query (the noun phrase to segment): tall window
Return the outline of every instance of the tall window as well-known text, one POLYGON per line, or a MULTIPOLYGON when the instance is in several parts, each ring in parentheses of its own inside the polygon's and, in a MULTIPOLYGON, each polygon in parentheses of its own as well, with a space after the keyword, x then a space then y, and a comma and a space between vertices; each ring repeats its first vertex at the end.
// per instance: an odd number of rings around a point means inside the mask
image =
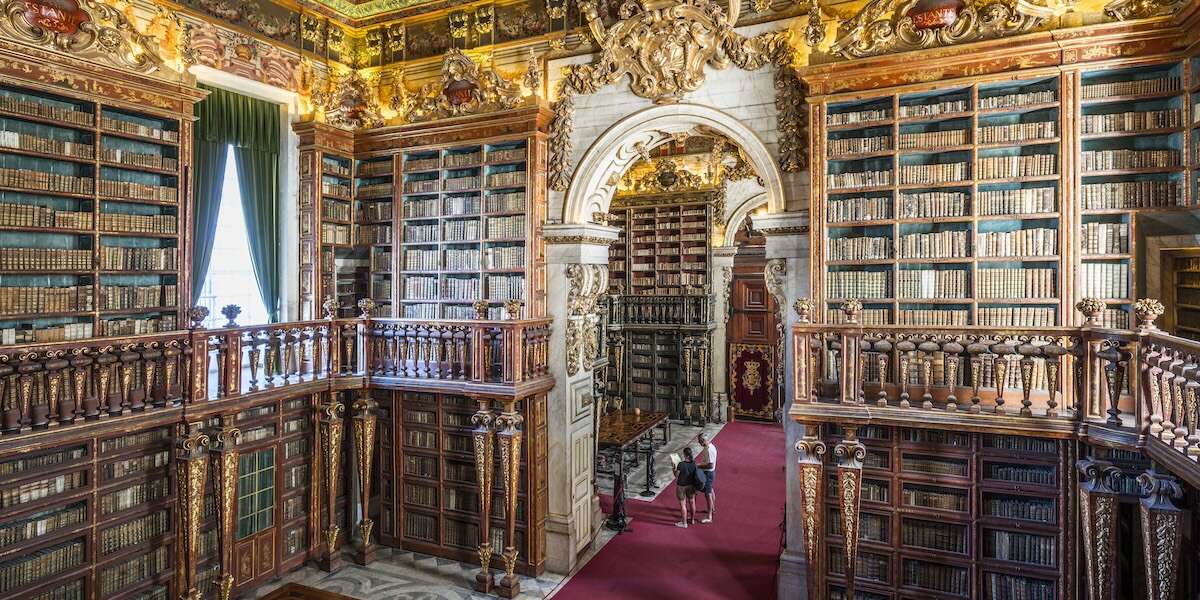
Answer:
POLYGON ((239 457, 238 502, 238 518, 237 539, 243 539, 271 527, 274 523, 275 485, 275 463, 274 448, 270 448, 246 454, 239 457))
POLYGON ((227 155, 219 213, 211 261, 198 304, 207 307, 210 313, 205 327, 221 327, 227 321, 220 313, 221 308, 229 304, 236 304, 243 310, 237 320, 240 325, 265 324, 268 320, 266 308, 255 280, 238 182, 238 173, 231 146, 227 155))

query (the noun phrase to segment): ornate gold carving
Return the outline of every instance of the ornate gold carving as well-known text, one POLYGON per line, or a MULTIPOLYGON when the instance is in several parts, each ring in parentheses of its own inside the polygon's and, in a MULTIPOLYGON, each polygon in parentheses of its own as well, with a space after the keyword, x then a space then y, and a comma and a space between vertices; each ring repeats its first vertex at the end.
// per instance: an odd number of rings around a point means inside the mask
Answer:
POLYGON ((1086 566, 1086 582, 1089 598, 1104 599, 1113 599, 1116 544, 1117 510, 1117 493, 1109 486, 1109 479, 1117 469, 1107 462, 1092 460, 1082 460, 1076 465, 1080 473, 1079 494, 1079 505, 1083 547, 1086 566))
POLYGON ((341 477, 340 472, 340 454, 342 445, 343 427, 342 418, 345 408, 334 395, 330 397, 327 403, 319 407, 319 417, 323 433, 322 440, 323 446, 321 464, 325 470, 325 505, 328 510, 329 524, 324 533, 328 560, 333 562, 337 549, 337 539, 340 529, 336 524, 336 512, 332 506, 336 493, 336 489, 341 477))
POLYGON ((364 395, 356 400, 352 407, 353 413, 352 426, 357 459, 356 463, 360 490, 359 496, 362 519, 358 524, 363 548, 370 547, 370 534, 374 523, 367 517, 370 513, 369 502, 371 495, 371 484, 377 420, 375 413, 377 403, 368 395, 369 391, 363 390, 364 395))
MULTIPOLYGON (((822 458, 827 450, 826 444, 820 439, 820 426, 814 426, 816 432, 812 435, 807 435, 796 443, 795 448, 797 453, 800 485, 800 500, 803 522, 803 534, 807 560, 814 573, 823 573, 821 543, 824 533, 824 510, 822 505, 824 501, 824 478, 822 458)), ((819 577, 811 577, 809 581, 809 595, 813 598, 820 598, 819 585, 819 577)))
POLYGON ((953 45, 1025 33, 1041 25, 1050 17, 1071 9, 1076 0, 1051 0, 1055 5, 1040 5, 1034 0, 964 0, 960 9, 951 13, 949 18, 932 26, 917 22, 911 13, 920 0, 873 0, 839 28, 845 33, 832 44, 831 51, 846 58, 859 58, 904 51, 953 45))
POLYGON ((313 103, 323 111, 325 123, 343 128, 356 129, 378 127, 383 125, 377 93, 378 79, 368 80, 356 70, 351 69, 344 73, 332 73, 327 82, 313 93, 313 103))
POLYGON ((786 296, 785 287, 787 271, 787 264, 786 259, 778 258, 768 259, 764 269, 765 285, 768 292, 774 298, 776 323, 775 374, 777 380, 783 381, 783 359, 785 351, 786 296))
POLYGON ((514 402, 509 401, 503 413, 496 420, 497 426, 502 428, 498 435, 501 454, 501 464, 504 481, 504 491, 506 530, 506 546, 503 553, 506 573, 505 580, 511 584, 516 581, 514 576, 517 557, 519 552, 515 545, 518 494, 521 457, 521 449, 523 433, 521 428, 523 417, 516 411, 514 402))
POLYGON ((1177 576, 1180 557, 1183 522, 1183 512, 1171 502, 1182 497, 1182 488, 1174 478, 1167 474, 1157 472, 1152 469, 1145 472, 1137 478, 1145 496, 1140 501, 1140 505, 1148 596, 1150 600, 1172 600, 1175 596, 1175 581, 1177 576))
POLYGON ((598 236, 573 235, 571 236, 545 236, 544 241, 548 244, 592 244, 597 245, 610 246, 616 242, 616 239, 600 237, 598 236))
POLYGON ((704 68, 725 69, 731 62, 746 70, 756 70, 772 60, 783 60, 786 55, 786 32, 767 32, 749 39, 733 31, 740 12, 740 2, 731 3, 729 14, 715 0, 635 0, 621 5, 618 22, 606 27, 595 4, 589 1, 581 3, 581 11, 600 50, 595 62, 563 69, 551 129, 549 179, 551 189, 564 192, 569 186, 571 145, 569 139, 573 125, 574 95, 593 93, 604 86, 629 78, 631 91, 638 96, 662 103, 678 101, 682 96, 699 88, 705 80, 704 68))
POLYGON ((179 531, 181 538, 178 548, 178 554, 181 560, 177 565, 179 572, 179 589, 192 590, 196 588, 197 579, 196 570, 196 556, 199 542, 201 521, 203 517, 203 503, 205 482, 207 473, 206 448, 209 442, 209 437, 201 431, 198 424, 181 424, 178 428, 179 435, 176 445, 176 469, 179 487, 179 531))
POLYGON ((648 193, 658 193, 696 189, 705 186, 705 181, 699 176, 684 169, 680 169, 674 161, 668 158, 662 158, 655 162, 653 171, 634 181, 631 189, 625 191, 625 193, 643 194, 648 193))
POLYGON ((722 317, 723 322, 727 324, 732 313, 732 309, 730 302, 733 285, 733 268, 729 266, 721 266, 722 278, 722 293, 724 310, 722 317))
POLYGON ((148 74, 164 67, 163 58, 159 52, 160 45, 157 41, 141 33, 132 21, 119 8, 100 0, 7 0, 2 3, 3 17, 0 21, 0 30, 18 40, 68 54, 79 59, 100 59, 121 68, 148 74))
POLYGON ((408 90, 401 71, 394 83, 390 105, 406 122, 418 122, 471 114, 477 114, 509 109, 537 102, 536 89, 522 90, 522 84, 534 84, 540 89, 540 63, 531 59, 523 78, 507 79, 494 69, 482 67, 461 50, 454 48, 443 54, 440 80, 425 84, 415 95, 408 90))
POLYGON ((845 573, 847 584, 847 594, 852 596, 859 535, 859 508, 861 497, 861 485, 863 461, 866 457, 866 448, 856 437, 858 427, 847 425, 845 429, 845 439, 834 447, 834 455, 837 461, 837 480, 839 485, 838 498, 842 519, 842 532, 844 541, 845 573))
MULTIPOLYGON (((790 67, 781 67, 776 70, 774 83, 777 120, 780 168, 786 172, 798 172, 808 165, 807 154, 807 108, 803 84, 790 67)), ((816 0, 810 0, 815 6, 816 0)))
POLYGON ((1112 19, 1122 21, 1147 18, 1172 14, 1188 4, 1187 0, 1112 0, 1104 6, 1104 14, 1112 19))
MULTIPOLYGON (((472 432, 477 483, 478 481, 480 490, 491 490, 493 486, 495 419, 490 409, 490 399, 480 399, 478 410, 472 417, 472 422, 475 426, 472 432)), ((490 579, 489 571, 490 559, 493 553, 489 532, 491 519, 491 492, 478 494, 480 517, 480 531, 478 552, 481 566, 480 574, 490 579)))
POLYGON ((328 555, 331 557, 337 552, 337 540, 340 533, 340 527, 336 525, 329 525, 323 533, 328 555))
POLYGON ((239 454, 237 447, 241 439, 241 433, 239 429, 230 425, 224 425, 213 433, 208 444, 214 475, 214 489, 216 496, 218 554, 222 573, 217 582, 219 600, 228 600, 234 582, 233 571, 234 524, 236 517, 236 487, 239 474, 238 470, 239 454))
POLYGON ((566 275, 568 282, 568 308, 566 336, 566 363, 568 376, 572 376, 583 370, 594 361, 598 351, 599 340, 596 326, 599 320, 598 312, 599 308, 598 301, 608 287, 608 272, 607 265, 597 264, 573 264, 566 267, 566 275))

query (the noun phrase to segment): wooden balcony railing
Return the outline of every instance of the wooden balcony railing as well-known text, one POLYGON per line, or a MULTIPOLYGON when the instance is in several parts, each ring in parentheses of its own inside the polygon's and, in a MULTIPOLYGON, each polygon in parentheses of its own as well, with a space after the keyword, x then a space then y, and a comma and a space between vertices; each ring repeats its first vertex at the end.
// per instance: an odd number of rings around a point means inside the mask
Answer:
POLYGON ((419 321, 369 318, 369 306, 357 319, 330 319, 252 326, 236 325, 237 307, 226 307, 227 326, 208 330, 198 326, 208 315, 202 309, 193 311, 193 329, 146 335, 0 347, 0 432, 9 435, 49 429, 208 402, 228 401, 290 389, 300 393, 374 385, 397 387, 430 385, 463 393, 513 397, 548 389, 553 385, 547 364, 551 319, 496 321, 419 321))
POLYGON ((608 299, 609 321, 610 325, 706 325, 710 320, 711 295, 684 295, 670 296, 648 295, 610 295, 608 299))
POLYGON ((1103 329, 1095 319, 1104 303, 1086 299, 1077 306, 1087 318, 1082 327, 1027 328, 866 326, 856 323, 860 304, 852 300, 844 304, 845 324, 816 324, 809 322, 810 304, 804 299, 795 304, 799 322, 792 328, 797 357, 792 365, 795 384, 792 417, 803 422, 829 421, 952 428, 977 427, 1012 433, 1035 431, 1044 435, 1079 435, 1110 444, 1146 448, 1156 458, 1188 472, 1178 474, 1200 485, 1200 342, 1174 337, 1153 326, 1163 307, 1156 300, 1137 301, 1133 309, 1140 322, 1137 330, 1103 329))

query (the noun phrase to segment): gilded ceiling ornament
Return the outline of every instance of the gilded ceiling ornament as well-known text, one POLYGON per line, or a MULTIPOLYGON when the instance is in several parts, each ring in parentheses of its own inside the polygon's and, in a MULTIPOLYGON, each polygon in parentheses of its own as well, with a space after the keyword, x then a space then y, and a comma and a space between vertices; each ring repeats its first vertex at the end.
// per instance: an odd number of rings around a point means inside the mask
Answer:
POLYGON ((365 47, 367 55, 373 58, 376 58, 382 55, 383 45, 383 29, 375 29, 366 33, 365 38, 365 47))
POLYGON ((345 32, 338 26, 332 23, 328 23, 327 27, 328 31, 327 38, 327 44, 328 48, 331 52, 340 53, 345 51, 345 32))
POLYGON ((775 82, 779 152, 779 165, 784 172, 799 172, 807 166, 807 107, 802 83, 791 68, 778 68, 775 74, 775 82))
POLYGON ((342 75, 335 75, 330 85, 331 90, 323 100, 326 122, 332 125, 352 129, 358 129, 382 126, 383 122, 379 110, 375 83, 366 79, 356 70, 351 70, 342 75))
POLYGON ((462 39, 466 38, 469 30, 469 16, 464 12, 455 12, 449 13, 447 17, 451 36, 455 39, 462 39))
POLYGON ((395 23, 388 26, 387 31, 387 44, 388 50, 394 54, 403 52, 405 47, 406 33, 406 26, 402 23, 395 23))
POLYGON ((547 9, 547 14, 553 19, 557 19, 565 17, 566 13, 566 0, 549 0, 546 5, 547 9))
POLYGON ((1187 0, 1112 0, 1105 5, 1104 10, 1105 15, 1115 20, 1121 21, 1147 18, 1172 14, 1188 4, 1187 0))
POLYGON ((748 39, 733 30, 741 9, 740 0, 731 3, 729 14, 714 0, 631 0, 620 7, 618 22, 606 27, 593 2, 581 2, 581 11, 600 50, 595 62, 563 69, 551 132, 549 175, 550 188, 564 192, 569 185, 571 148, 568 140, 573 126, 571 96, 592 93, 605 86, 629 77, 631 91, 637 95, 661 103, 674 102, 703 85, 705 66, 723 70, 731 63, 748 70, 755 70, 772 61, 787 61, 786 31, 767 32, 748 39))
POLYGON ((314 50, 319 51, 323 50, 325 39, 325 31, 327 26, 326 22, 314 16, 303 14, 301 17, 301 37, 303 41, 308 42, 314 45, 314 50))
POLYGON ((809 19, 805 31, 805 39, 809 46, 815 47, 822 43, 826 37, 825 25, 818 0, 806 0, 807 12, 809 19))
MULTIPOLYGON (((476 114, 510 109, 537 101, 536 94, 525 97, 518 82, 507 80, 492 68, 482 68, 460 49, 450 49, 443 57, 441 77, 439 81, 428 83, 410 99, 402 99, 399 105, 393 105, 409 123, 470 114, 476 114)), ((402 83, 400 88, 393 87, 393 101, 397 100, 397 94, 408 94, 402 83)))
POLYGON ((646 174, 639 179, 633 182, 633 186, 629 193, 659 193, 677 191, 692 190, 707 186, 706 182, 699 176, 684 169, 680 169, 674 161, 668 158, 663 158, 656 161, 654 170, 646 174))
POLYGON ((957 0, 925 10, 920 6, 920 0, 872 0, 855 16, 840 26, 839 30, 845 32, 833 44, 830 51, 846 58, 860 58, 895 52, 947 46, 1025 33, 1043 24, 1050 16, 1071 10, 1075 0, 1057 3, 1053 6, 1039 4, 1034 0, 957 0))
POLYGON ((543 74, 540 60, 531 49, 528 54, 526 71, 523 76, 522 81, 523 86, 530 91, 536 96, 540 97, 543 95, 542 88, 543 74))
POLYGON ((124 13, 109 4, 96 0, 5 0, 1 5, 4 17, 0 20, 0 30, 18 40, 68 54, 81 59, 99 58, 118 67, 144 73, 148 73, 162 68, 163 62, 157 41, 141 33, 124 13))
POLYGON ((494 7, 491 5, 482 5, 474 11, 474 29, 480 35, 486 35, 492 33, 494 25, 494 7))

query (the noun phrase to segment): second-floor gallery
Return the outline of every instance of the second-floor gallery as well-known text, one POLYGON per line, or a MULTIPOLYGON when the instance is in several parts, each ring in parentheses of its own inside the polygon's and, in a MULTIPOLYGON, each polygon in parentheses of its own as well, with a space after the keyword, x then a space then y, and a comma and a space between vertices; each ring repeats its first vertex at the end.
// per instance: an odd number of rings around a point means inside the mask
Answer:
POLYGON ((1193 600, 1200 595, 1200 6, 1193 0, 866 0, 642 1, 8 0, 0 17, 0 600, 141 600, 503 598, 918 600, 1193 600))

